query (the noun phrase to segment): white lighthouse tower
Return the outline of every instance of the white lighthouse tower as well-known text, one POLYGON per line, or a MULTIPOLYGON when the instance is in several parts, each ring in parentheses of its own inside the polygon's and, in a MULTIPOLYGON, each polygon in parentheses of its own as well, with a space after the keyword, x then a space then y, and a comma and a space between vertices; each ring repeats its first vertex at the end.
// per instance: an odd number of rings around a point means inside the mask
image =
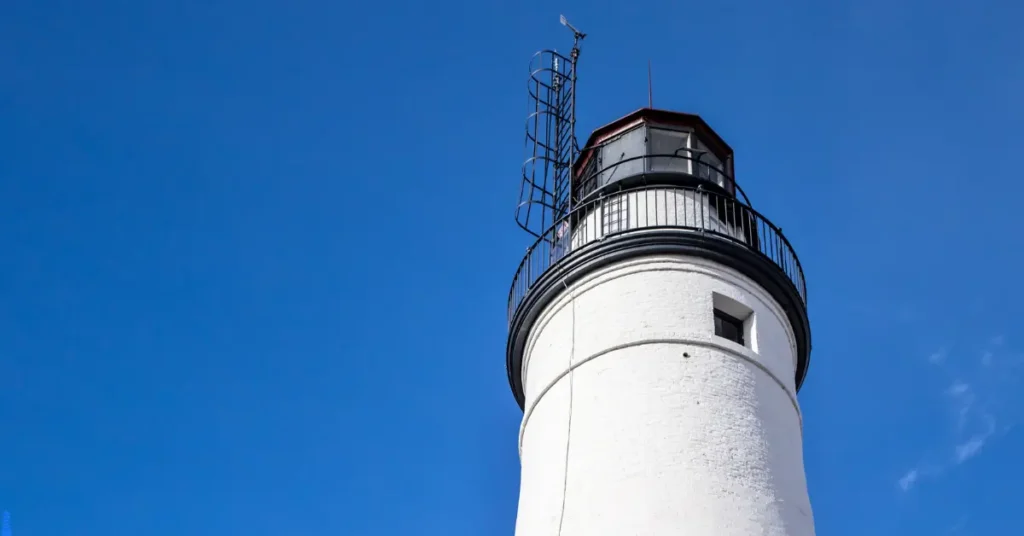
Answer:
POLYGON ((814 529, 803 464, 801 414, 796 395, 809 366, 810 336, 803 271, 791 246, 776 226, 753 209, 735 180, 732 149, 697 115, 643 108, 596 130, 580 149, 574 139, 577 46, 568 58, 546 50, 536 56, 530 86, 536 108, 528 119, 528 157, 517 221, 536 237, 515 274, 509 301, 510 329, 506 359, 510 384, 524 415, 518 438, 522 469, 516 536, 812 536, 814 529))

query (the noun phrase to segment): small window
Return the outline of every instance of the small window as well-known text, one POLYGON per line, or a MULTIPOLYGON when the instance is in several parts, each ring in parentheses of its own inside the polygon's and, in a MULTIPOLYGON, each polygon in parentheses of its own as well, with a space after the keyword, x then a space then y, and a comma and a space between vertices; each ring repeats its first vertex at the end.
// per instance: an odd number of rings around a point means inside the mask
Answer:
POLYGON ((621 194, 616 197, 608 199, 604 204, 602 217, 603 229, 604 235, 621 232, 628 230, 629 206, 628 194, 621 194))
POLYGON ((750 307, 734 299, 716 292, 712 293, 714 328, 715 335, 732 341, 758 353, 758 341, 756 316, 750 307))
POLYGON ((716 336, 722 337, 737 343, 741 345, 745 345, 744 338, 744 322, 716 308, 714 311, 714 327, 716 336))

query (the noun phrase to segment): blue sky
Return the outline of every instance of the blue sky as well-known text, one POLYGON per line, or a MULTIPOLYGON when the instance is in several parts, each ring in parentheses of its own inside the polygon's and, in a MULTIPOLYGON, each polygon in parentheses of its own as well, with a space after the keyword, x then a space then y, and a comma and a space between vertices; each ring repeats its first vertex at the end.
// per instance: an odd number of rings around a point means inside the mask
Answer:
POLYGON ((518 490, 517 429, 521 415, 508 389, 504 368, 506 292, 528 240, 512 220, 522 157, 526 62, 538 48, 570 45, 559 12, 589 34, 580 66, 580 134, 646 104, 646 64, 653 62, 655 106, 701 114, 737 150, 737 177, 759 210, 784 229, 806 268, 814 342, 811 371, 800 397, 805 417, 806 468, 820 535, 1024 534, 1023 396, 1022 268, 1020 149, 1024 143, 1024 38, 1019 30, 1024 4, 862 0, 846 2, 427 2, 89 2, 12 0, 0 7, 0 510, 10 510, 15 535, 397 535, 512 534, 518 490))

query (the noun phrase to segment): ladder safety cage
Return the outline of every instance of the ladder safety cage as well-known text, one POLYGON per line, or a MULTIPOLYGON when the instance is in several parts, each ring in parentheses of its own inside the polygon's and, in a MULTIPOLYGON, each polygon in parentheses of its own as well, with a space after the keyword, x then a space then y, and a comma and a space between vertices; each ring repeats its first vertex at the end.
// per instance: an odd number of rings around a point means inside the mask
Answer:
MULTIPOLYGON (((576 105, 577 62, 579 55, 579 41, 586 36, 570 25, 562 16, 560 22, 574 32, 574 45, 568 57, 553 50, 543 50, 535 54, 530 61, 528 82, 529 110, 526 123, 525 142, 526 157, 522 169, 521 185, 515 218, 519 226, 533 236, 539 238, 546 234, 553 243, 555 233, 550 233, 552 226, 570 214, 572 201, 571 190, 572 168, 580 152, 575 133, 576 105)), ((567 229, 560 229, 558 238, 566 238, 567 229)), ((563 249, 551 243, 552 249, 563 249)))

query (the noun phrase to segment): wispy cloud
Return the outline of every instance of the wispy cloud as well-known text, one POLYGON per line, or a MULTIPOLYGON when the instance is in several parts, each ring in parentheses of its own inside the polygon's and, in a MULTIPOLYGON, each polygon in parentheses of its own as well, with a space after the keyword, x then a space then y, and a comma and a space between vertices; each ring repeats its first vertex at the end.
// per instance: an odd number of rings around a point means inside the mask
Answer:
POLYGON ((956 444, 954 462, 959 464, 964 462, 978 454, 995 432, 996 428, 996 420, 990 415, 986 415, 987 426, 982 432, 976 433, 966 441, 957 445, 956 444))
POLYGON ((938 448, 938 456, 931 456, 933 463, 921 463, 909 469, 897 481, 897 487, 904 492, 909 491, 925 477, 936 477, 942 475, 947 469, 964 463, 976 456, 996 437, 998 429, 1004 432, 1014 425, 1004 416, 997 418, 1000 401, 1005 398, 1005 377, 1012 373, 1011 361, 1001 360, 1005 338, 1000 335, 989 339, 983 351, 966 361, 952 359, 949 352, 944 348, 927 355, 929 365, 942 371, 948 382, 942 390, 950 411, 950 442, 938 448))
POLYGON ((976 396, 970 385, 961 379, 954 379, 951 385, 946 389, 945 394, 951 398, 952 409, 956 422, 956 432, 962 432, 968 423, 975 405, 976 400, 976 396))
POLYGON ((956 380, 947 390, 947 394, 957 397, 968 393, 970 386, 962 381, 956 380))
POLYGON ((946 535, 961 534, 967 526, 969 519, 967 515, 963 515, 945 532, 946 535))
POLYGON ((924 479, 936 477, 942 474, 944 470, 943 466, 925 462, 921 462, 910 469, 899 478, 897 482, 899 489, 905 492, 908 491, 924 479))
POLYGON ((967 442, 956 446, 955 452, 956 450, 955 460, 958 464, 963 462, 972 457, 979 452, 984 445, 987 438, 987 436, 974 436, 967 442))
POLYGON ((904 491, 908 491, 917 481, 920 474, 918 468, 913 468, 907 472, 904 476, 899 479, 898 484, 900 488, 904 491))

